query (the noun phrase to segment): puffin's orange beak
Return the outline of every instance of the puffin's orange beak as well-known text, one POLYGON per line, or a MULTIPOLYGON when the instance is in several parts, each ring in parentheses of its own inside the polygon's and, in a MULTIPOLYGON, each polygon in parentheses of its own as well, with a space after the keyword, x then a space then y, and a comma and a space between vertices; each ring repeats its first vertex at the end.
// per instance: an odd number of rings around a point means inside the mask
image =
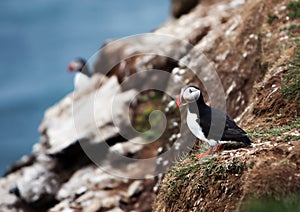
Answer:
POLYGON ((74 70, 74 68, 72 64, 70 63, 68 66, 68 70, 69 72, 73 72, 74 70))
POLYGON ((179 95, 176 100, 176 106, 179 107, 182 105, 181 98, 181 96, 179 95))

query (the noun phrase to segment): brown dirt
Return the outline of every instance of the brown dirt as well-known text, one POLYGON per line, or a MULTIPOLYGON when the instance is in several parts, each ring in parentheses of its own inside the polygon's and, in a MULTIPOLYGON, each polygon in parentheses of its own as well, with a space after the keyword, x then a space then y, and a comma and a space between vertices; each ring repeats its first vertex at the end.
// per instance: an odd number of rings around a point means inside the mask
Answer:
POLYGON ((229 211, 240 210, 248 199, 254 197, 265 198, 263 197, 273 196, 280 198, 300 191, 300 177, 299 173, 300 169, 300 148, 299 141, 291 143, 281 143, 276 145, 271 143, 266 143, 252 148, 224 151, 218 155, 212 156, 199 161, 194 159, 195 154, 177 164, 165 177, 154 205, 154 211, 229 211))

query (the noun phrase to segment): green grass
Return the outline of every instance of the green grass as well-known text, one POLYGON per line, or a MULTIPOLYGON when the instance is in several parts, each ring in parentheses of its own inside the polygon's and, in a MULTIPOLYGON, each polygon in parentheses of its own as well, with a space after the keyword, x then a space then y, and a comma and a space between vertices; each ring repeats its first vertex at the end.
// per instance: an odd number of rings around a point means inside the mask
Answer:
POLYGON ((288 31, 286 30, 290 31, 300 29, 300 25, 296 24, 292 24, 288 27, 284 27, 279 30, 282 31, 288 31))
POLYGON ((254 199, 248 203, 242 211, 243 212, 284 212, 293 212, 300 211, 300 195, 290 195, 279 200, 272 198, 258 199, 254 199))
POLYGON ((296 44, 296 54, 295 56, 290 63, 288 72, 283 76, 282 83, 282 87, 281 91, 283 96, 285 100, 291 101, 300 102, 300 47, 299 40, 296 44))
POLYGON ((171 169, 168 173, 170 179, 165 185, 165 192, 167 197, 175 199, 179 196, 184 188, 188 186, 192 186, 198 193, 204 194, 208 191, 209 185, 213 183, 218 183, 222 180, 224 180, 230 175, 238 175, 245 167, 244 162, 241 162, 235 159, 233 159, 227 163, 220 163, 214 156, 204 163, 194 159, 196 155, 190 155, 188 158, 192 160, 188 163, 190 165, 179 163, 171 169))
MULTIPOLYGON (((281 141, 285 141, 283 142, 298 140, 300 139, 300 136, 287 133, 291 131, 300 129, 300 117, 296 118, 298 119, 292 120, 290 121, 288 125, 282 125, 276 126, 278 125, 272 125, 270 122, 270 118, 266 119, 267 124, 262 127, 257 127, 251 130, 248 130, 247 133, 250 138, 254 140, 258 139, 267 140, 271 140, 278 136, 283 136, 281 137, 281 141)), ((275 119, 280 115, 275 115, 275 119)))
MULTIPOLYGON (((191 165, 187 166, 180 166, 180 164, 178 164, 169 171, 169 175, 171 176, 171 180, 169 180, 166 184, 166 188, 168 188, 164 191, 166 192, 168 198, 176 198, 179 194, 180 196, 181 191, 184 186, 189 186, 186 184, 189 184, 191 180, 190 178, 193 177, 189 174, 198 171, 201 165, 200 163, 192 163, 191 165)), ((198 190, 204 192, 204 186, 199 183, 201 182, 198 182, 192 185, 192 186, 198 190)))
POLYGON ((279 16, 272 14, 268 14, 268 23, 271 24, 272 24, 273 21, 279 18, 277 17, 279 16))
MULTIPOLYGON (((140 95, 139 100, 142 105, 144 103, 142 112, 138 113, 136 113, 133 119, 133 125, 136 130, 142 133, 149 131, 151 127, 149 121, 149 116, 154 110, 158 110, 161 105, 161 103, 162 93, 157 91, 153 91, 140 95), (149 103, 150 104, 145 104, 145 103, 149 103)), ((153 118, 153 123, 152 123, 154 126, 159 124, 162 120, 160 115, 155 115, 153 118)), ((148 132, 149 136, 152 137, 153 132, 148 132)))
POLYGON ((291 11, 287 14, 293 19, 295 19, 300 18, 300 0, 296 1, 292 1, 290 2, 286 5, 288 10, 291 11))
POLYGON ((291 24, 288 29, 288 30, 292 30, 299 29, 300 27, 300 25, 295 24, 291 24))

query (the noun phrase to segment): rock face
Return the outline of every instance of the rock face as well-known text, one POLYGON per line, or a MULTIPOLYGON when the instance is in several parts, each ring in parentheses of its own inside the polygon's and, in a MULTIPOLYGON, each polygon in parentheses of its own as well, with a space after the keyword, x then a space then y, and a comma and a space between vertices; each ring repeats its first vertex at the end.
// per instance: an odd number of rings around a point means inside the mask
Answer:
POLYGON ((116 41, 107 42, 99 53, 89 85, 68 95, 46 111, 44 119, 39 127, 41 137, 38 143, 34 145, 31 155, 23 158, 9 169, 5 176, 0 179, 0 211, 23 211, 38 210, 61 211, 152 211, 200 211, 205 210, 224 211, 241 210, 250 197, 262 198, 270 195, 281 198, 284 193, 292 194, 299 192, 299 104, 283 98, 281 91, 285 77, 289 74, 291 59, 300 54, 295 46, 294 37, 300 36, 298 31, 290 31, 290 26, 297 23, 296 19, 286 18, 289 13, 286 1, 257 1, 226 0, 220 1, 193 1, 176 12, 177 19, 168 21, 152 33, 116 41), (201 87, 207 100, 212 106, 225 110, 232 116, 237 118, 242 126, 247 129, 254 142, 253 147, 248 149, 227 150, 204 161, 194 159, 195 152, 172 155, 167 159, 163 157, 169 148, 179 151, 182 147, 181 141, 193 141, 184 125, 185 120, 180 121, 180 115, 170 97, 175 98, 183 84, 193 83, 201 87), (157 135, 164 122, 161 116, 151 112, 159 103, 167 118, 166 129, 156 142, 147 143, 145 139, 157 135), (160 173, 157 178, 153 176, 164 168, 173 165, 176 161, 180 162, 163 178, 164 173, 160 173), (136 132, 129 135, 125 133, 132 128, 132 123, 139 123, 138 129, 146 133, 136 132), (159 88, 169 95, 159 95, 148 88, 159 88), (211 200, 220 198, 220 204, 211 200), (271 176, 277 175, 275 180, 270 180, 271 176), (155 130, 151 125, 160 126, 155 130), (285 26, 286 30, 277 30, 285 26), (288 110, 283 109, 288 105, 288 110))
POLYGON ((85 94, 75 92, 71 95, 68 96, 59 103, 46 111, 45 117, 39 129, 39 131, 47 137, 47 148, 44 153, 53 155, 63 151, 79 139, 90 143, 90 145, 105 141, 110 138, 117 136, 118 132, 117 128, 110 124, 113 122, 113 118, 117 117, 117 121, 125 125, 131 124, 125 122, 129 119, 125 115, 124 111, 128 108, 130 101, 134 99, 136 92, 130 91, 121 93, 121 89, 115 76, 108 79, 102 78, 95 75, 88 89, 90 88, 97 88, 98 83, 104 81, 100 88, 84 93, 85 94), (112 115, 110 111, 113 103, 118 105, 114 111, 114 117, 112 115))

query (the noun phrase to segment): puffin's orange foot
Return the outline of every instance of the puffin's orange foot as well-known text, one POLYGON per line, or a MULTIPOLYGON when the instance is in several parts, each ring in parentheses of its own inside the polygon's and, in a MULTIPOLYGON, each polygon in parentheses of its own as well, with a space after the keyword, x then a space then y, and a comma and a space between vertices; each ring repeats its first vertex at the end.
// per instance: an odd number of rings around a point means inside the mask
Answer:
POLYGON ((195 157, 197 158, 195 159, 199 159, 205 156, 209 155, 209 153, 205 153, 207 152, 199 154, 198 153, 195 157))
POLYGON ((213 147, 210 147, 207 152, 202 153, 195 156, 197 160, 198 159, 199 159, 210 154, 212 151, 213 147))
POLYGON ((223 145, 224 144, 220 144, 214 151, 213 149, 214 154, 216 152, 218 152, 222 149, 223 145))

